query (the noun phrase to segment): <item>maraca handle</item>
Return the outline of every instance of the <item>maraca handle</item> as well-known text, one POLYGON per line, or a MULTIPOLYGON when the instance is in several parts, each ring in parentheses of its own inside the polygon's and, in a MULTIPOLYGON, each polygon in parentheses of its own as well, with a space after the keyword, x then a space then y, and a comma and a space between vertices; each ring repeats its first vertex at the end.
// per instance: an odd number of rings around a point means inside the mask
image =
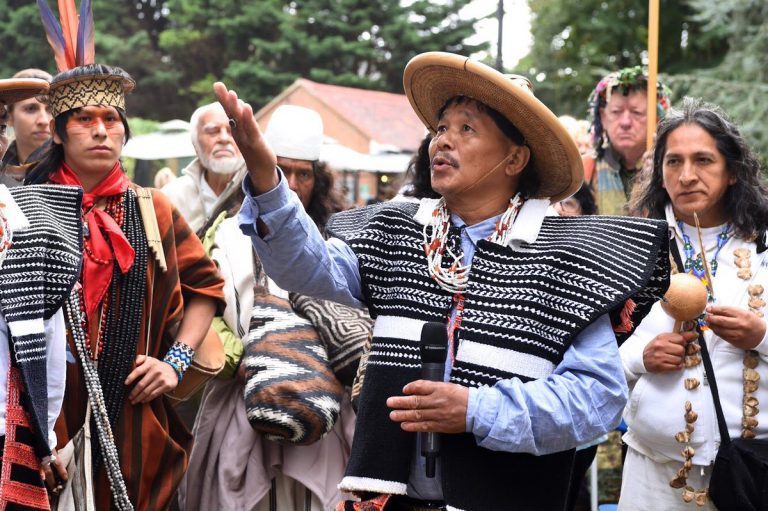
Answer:
POLYGON ((682 321, 680 320, 675 320, 675 322, 673 328, 672 333, 679 333, 681 329, 682 325, 682 321))

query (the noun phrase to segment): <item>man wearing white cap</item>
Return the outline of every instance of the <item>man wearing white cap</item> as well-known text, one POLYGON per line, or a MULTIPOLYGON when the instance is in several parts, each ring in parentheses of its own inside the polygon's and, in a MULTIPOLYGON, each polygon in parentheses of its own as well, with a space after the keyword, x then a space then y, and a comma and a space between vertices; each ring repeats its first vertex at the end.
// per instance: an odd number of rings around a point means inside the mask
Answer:
POLYGON ((162 190, 184 217, 192 230, 198 232, 210 218, 215 209, 227 200, 237 188, 245 173, 244 162, 239 150, 233 139, 227 117, 220 104, 212 103, 200 107, 193 113, 190 120, 192 141, 197 157, 182 172, 181 176, 164 186, 162 190))
POLYGON ((302 107, 290 105, 282 105, 269 122, 265 137, 277 156, 277 162, 283 171, 290 189, 296 193, 306 209, 309 204, 314 184, 314 163, 319 160, 322 141, 322 120, 316 112, 302 107))
POLYGON ((523 511, 564 509, 575 448, 616 427, 628 395, 614 332, 628 332, 662 295, 669 279, 665 222, 627 218, 545 216, 550 205, 575 193, 584 178, 581 160, 573 140, 552 113, 533 94, 527 78, 505 75, 463 56, 433 52, 414 57, 405 68, 404 87, 413 108, 433 135, 430 150, 432 188, 443 196, 440 200, 422 199, 419 203, 391 202, 336 214, 329 224, 330 239, 325 243, 303 218, 248 107, 221 83, 213 87, 236 127, 233 131, 250 171, 243 187, 249 195, 238 216, 242 230, 248 233, 268 275, 285 288, 368 308, 376 321, 358 411, 358 420, 350 459, 340 489, 354 493, 364 501, 340 503, 338 510, 416 510, 523 511), (426 324, 446 333, 444 382, 421 379, 420 340, 426 324), (420 452, 418 432, 440 433, 441 446, 434 475, 420 452))
MULTIPOLYGON (((336 485, 343 475, 351 445, 355 416, 347 398, 342 401, 339 417, 322 439, 308 445, 294 445, 270 441, 249 424, 249 409, 244 398, 245 374, 245 342, 259 342, 250 334, 252 310, 260 299, 253 287, 256 283, 274 297, 285 300, 289 294, 264 275, 248 237, 241 232, 236 217, 237 209, 213 214, 212 224, 203 241, 212 245, 211 257, 217 264, 225 281, 226 307, 222 316, 214 318, 213 325, 224 345, 227 363, 218 377, 209 382, 204 393, 193 433, 195 438, 189 466, 180 493, 180 507, 183 511, 203 509, 252 509, 258 511, 307 510, 314 511, 330 511, 341 497, 336 485)), ((298 106, 284 105, 277 108, 269 119, 265 135, 274 149, 291 190, 295 193, 314 224, 322 229, 330 215, 342 209, 342 204, 333 190, 331 175, 319 159, 323 135, 322 119, 315 111, 298 106)), ((291 379, 293 373, 284 366, 283 378, 291 379)), ((243 198, 239 191, 238 207, 243 198)))

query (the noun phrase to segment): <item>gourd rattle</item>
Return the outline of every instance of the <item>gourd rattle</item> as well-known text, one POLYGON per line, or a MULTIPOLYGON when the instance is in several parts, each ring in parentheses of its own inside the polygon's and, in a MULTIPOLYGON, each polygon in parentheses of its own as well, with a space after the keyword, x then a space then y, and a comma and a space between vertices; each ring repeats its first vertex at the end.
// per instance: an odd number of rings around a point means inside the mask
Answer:
POLYGON ((691 321, 696 319, 703 313, 707 305, 708 297, 707 287, 696 277, 688 273, 678 273, 670 276, 670 284, 668 290, 661 302, 661 306, 664 311, 675 320, 673 329, 673 333, 679 333, 681 326, 684 321, 691 321))

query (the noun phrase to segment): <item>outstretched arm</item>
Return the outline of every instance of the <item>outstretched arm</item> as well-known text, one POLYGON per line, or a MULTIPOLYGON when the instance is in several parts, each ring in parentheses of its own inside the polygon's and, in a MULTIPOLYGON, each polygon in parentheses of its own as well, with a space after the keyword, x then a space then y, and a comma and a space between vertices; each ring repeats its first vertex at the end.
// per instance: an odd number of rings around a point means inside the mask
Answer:
POLYGON ((274 153, 266 142, 260 129, 254 117, 252 107, 239 99, 236 92, 227 88, 222 82, 215 82, 214 87, 214 93, 230 119, 233 136, 245 160, 253 190, 258 195, 269 191, 276 187, 279 180, 276 171, 276 158, 274 153))

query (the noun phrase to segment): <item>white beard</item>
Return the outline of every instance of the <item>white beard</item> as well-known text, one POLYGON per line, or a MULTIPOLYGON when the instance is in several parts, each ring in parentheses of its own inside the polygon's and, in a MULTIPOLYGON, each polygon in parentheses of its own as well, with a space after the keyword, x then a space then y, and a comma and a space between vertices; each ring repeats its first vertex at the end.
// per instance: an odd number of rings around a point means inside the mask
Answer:
POLYGON ((234 173, 240 169, 244 164, 244 160, 242 156, 221 158, 210 158, 207 156, 199 156, 199 160, 204 168, 214 173, 222 175, 229 175, 234 173))

